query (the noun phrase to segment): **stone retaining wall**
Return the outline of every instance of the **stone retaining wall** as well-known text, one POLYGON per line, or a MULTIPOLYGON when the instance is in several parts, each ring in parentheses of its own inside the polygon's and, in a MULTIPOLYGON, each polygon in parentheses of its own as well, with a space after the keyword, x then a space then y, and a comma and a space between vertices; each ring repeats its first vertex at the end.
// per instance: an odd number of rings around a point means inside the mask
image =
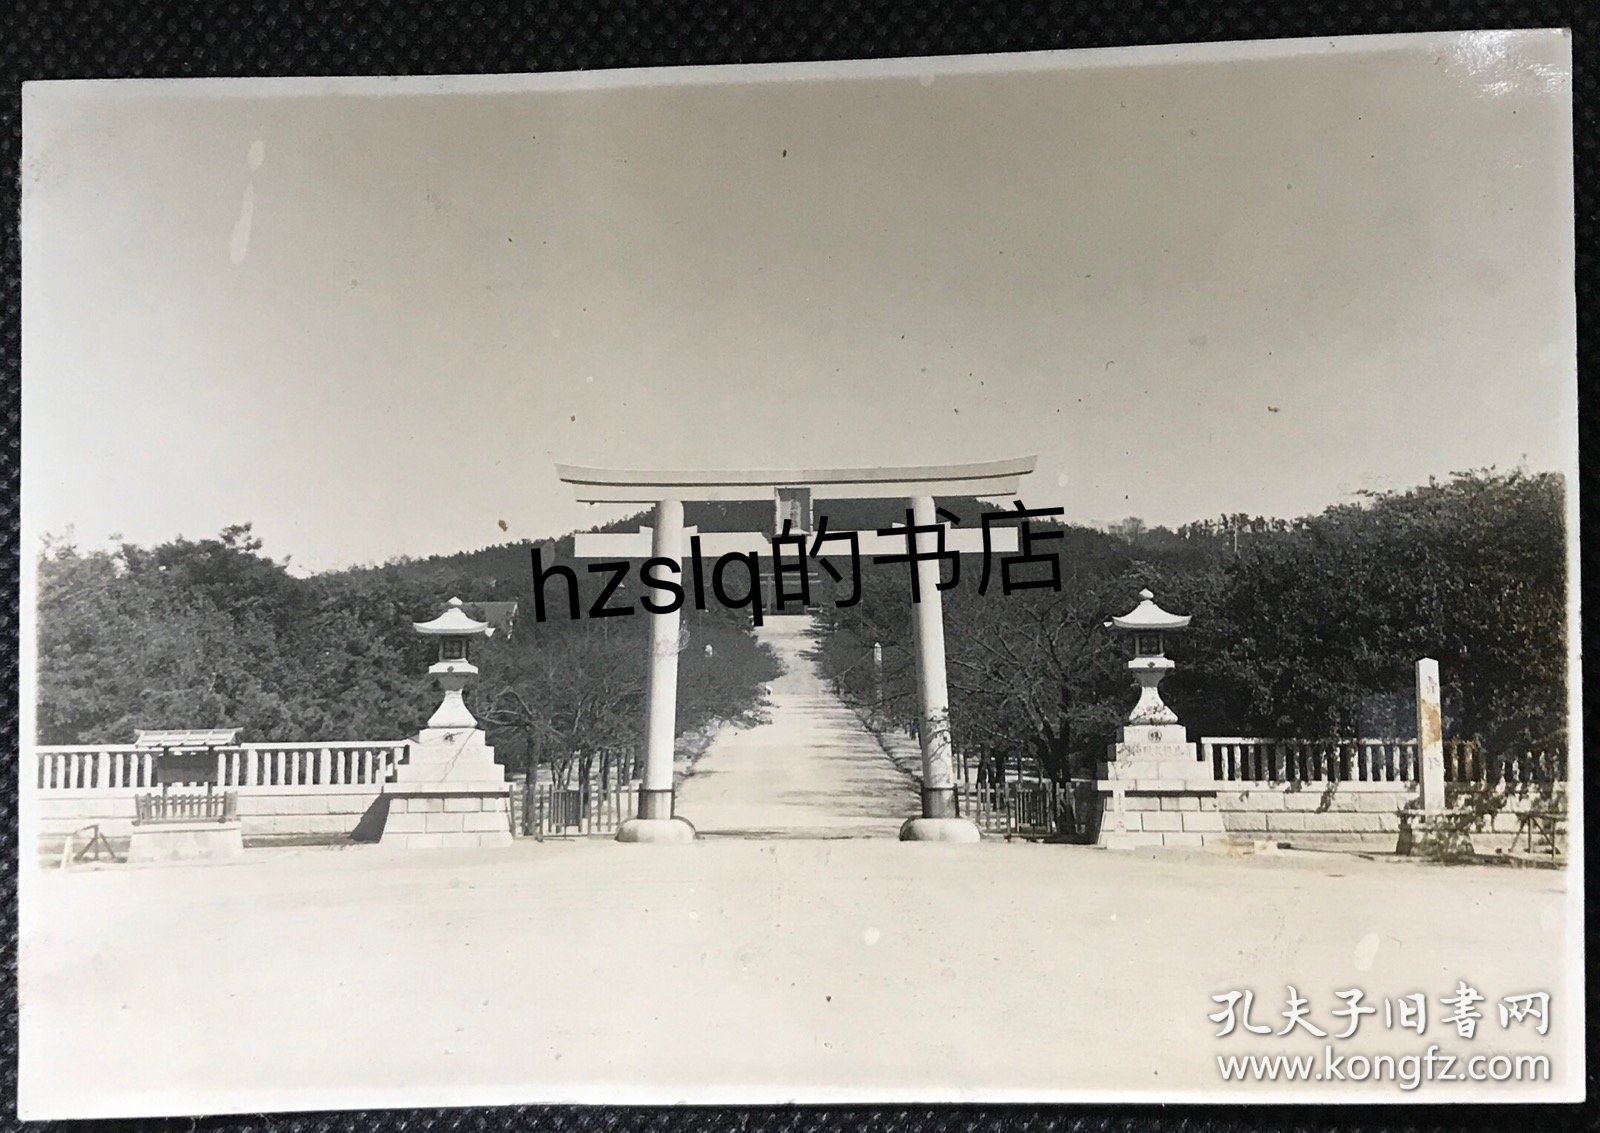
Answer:
MULTIPOLYGON (((1394 852, 1400 829, 1399 811, 1414 808, 1418 793, 1415 784, 1345 782, 1330 790, 1319 784, 1217 782, 1217 807, 1227 834, 1235 838, 1321 848, 1394 852)), ((238 808, 245 845, 337 843, 348 840, 375 840, 382 831, 384 814, 381 792, 374 784, 312 788, 239 788, 238 808)), ((35 796, 39 852, 48 857, 58 856, 67 834, 97 823, 119 853, 125 850, 135 815, 133 790, 75 790, 63 792, 42 792, 35 796)), ((1531 810, 1566 805, 1565 786, 1559 784, 1551 800, 1534 793, 1513 796, 1469 838, 1479 854, 1526 850, 1525 815, 1531 810)), ((1131 808, 1164 809, 1160 799, 1128 799, 1131 808)), ((1174 819, 1181 827, 1183 801, 1174 801, 1174 819)), ((497 822, 506 822, 504 806, 494 807, 497 822)), ((1461 788, 1450 792, 1460 802, 1461 788)))
MULTIPOLYGON (((376 839, 382 830, 381 790, 377 785, 331 786, 312 788, 237 788, 239 817, 245 845, 333 843, 353 839, 376 839)), ((67 835, 87 826, 97 825, 120 854, 130 838, 135 808, 135 790, 108 789, 41 792, 35 798, 39 852, 47 856, 58 856, 67 835)))
MULTIPOLYGON (((1416 784, 1349 782, 1332 785, 1312 783, 1219 782, 1218 805, 1227 834, 1236 838, 1318 848, 1394 852, 1400 831, 1400 811, 1417 808, 1418 790, 1416 784)), ((1566 806, 1565 785, 1558 785, 1550 799, 1533 792, 1496 795, 1504 805, 1468 835, 1476 852, 1486 854, 1509 852, 1513 848, 1526 852, 1525 818, 1530 811, 1566 806)), ((1470 789, 1454 788, 1447 792, 1453 805, 1462 804, 1470 789)), ((1560 841, 1565 848, 1565 822, 1560 841)))

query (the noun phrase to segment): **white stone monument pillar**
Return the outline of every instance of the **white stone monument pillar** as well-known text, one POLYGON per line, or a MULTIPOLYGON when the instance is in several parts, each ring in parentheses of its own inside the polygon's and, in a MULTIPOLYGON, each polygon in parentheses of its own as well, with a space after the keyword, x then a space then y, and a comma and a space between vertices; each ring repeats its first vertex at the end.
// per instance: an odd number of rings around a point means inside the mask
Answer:
MULTIPOLYGON (((695 837, 694 826, 674 814, 674 765, 679 642, 682 608, 668 613, 649 613, 651 652, 648 678, 645 763, 636 816, 620 825, 615 839, 620 842, 682 843, 695 837)), ((663 499, 656 503, 652 547, 653 557, 671 559, 681 570, 683 558, 684 510, 681 500, 663 499)), ((657 576, 667 568, 657 566, 653 573, 657 576)))
POLYGON ((1430 657, 1416 661, 1415 672, 1417 707, 1417 766, 1421 808, 1424 813, 1443 811, 1446 807, 1441 687, 1438 662, 1430 657))
MULTIPOLYGON (((932 559, 915 562, 919 601, 912 604, 919 710, 919 733, 922 761, 922 815, 907 820, 900 831, 900 840, 976 842, 981 836, 972 821, 958 817, 951 738, 939 561, 932 559)), ((913 521, 918 527, 938 523, 934 499, 930 495, 912 498, 913 521)), ((937 550, 937 535, 930 533, 915 537, 919 554, 937 550)))
POLYGON ((1431 658, 1420 658, 1415 665, 1417 712, 1417 768, 1418 797, 1413 805, 1399 811, 1400 827, 1396 849, 1402 855, 1416 854, 1446 860, 1471 858, 1473 851, 1470 833, 1474 822, 1470 811, 1452 812, 1446 797, 1441 686, 1438 662, 1431 658))

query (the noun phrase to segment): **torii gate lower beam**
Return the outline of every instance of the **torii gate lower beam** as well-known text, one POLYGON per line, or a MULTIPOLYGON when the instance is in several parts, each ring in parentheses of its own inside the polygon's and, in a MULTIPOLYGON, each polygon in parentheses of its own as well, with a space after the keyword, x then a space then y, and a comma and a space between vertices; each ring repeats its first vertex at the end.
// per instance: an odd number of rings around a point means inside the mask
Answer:
MULTIPOLYGON (((908 498, 917 526, 936 524, 935 495, 979 495, 987 497, 1016 495, 1019 478, 1033 471, 1035 456, 1003 461, 915 468, 807 469, 771 471, 637 471, 592 469, 557 465, 561 480, 574 485, 578 502, 652 503, 655 509, 651 543, 652 556, 684 561, 684 500, 728 501, 776 499, 779 489, 808 488, 817 499, 908 498)), ((938 561, 931 559, 915 563, 921 600, 913 605, 922 770, 922 813, 907 820, 899 833, 903 841, 978 841, 977 826, 957 814, 938 561)), ((616 839, 625 842, 685 842, 694 839, 694 828, 675 812, 674 758, 680 612, 652 615, 645 765, 637 816, 621 826, 616 839)), ((936 549, 935 535, 918 536, 919 553, 936 549)))

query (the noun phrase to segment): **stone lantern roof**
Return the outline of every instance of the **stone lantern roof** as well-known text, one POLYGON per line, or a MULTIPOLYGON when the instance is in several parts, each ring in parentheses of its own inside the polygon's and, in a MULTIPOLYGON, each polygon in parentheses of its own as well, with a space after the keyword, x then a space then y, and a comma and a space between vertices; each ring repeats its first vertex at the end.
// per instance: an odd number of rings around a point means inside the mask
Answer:
POLYGON ((462 610, 463 604, 459 598, 451 597, 443 613, 430 621, 412 623, 416 632, 426 635, 445 636, 477 635, 490 636, 495 632, 488 623, 473 619, 462 610))
POLYGON ((1155 604, 1152 591, 1147 588, 1139 591, 1140 603, 1126 615, 1112 617, 1111 622, 1117 629, 1136 631, 1169 631, 1185 629, 1190 625, 1191 616, 1172 614, 1155 604))

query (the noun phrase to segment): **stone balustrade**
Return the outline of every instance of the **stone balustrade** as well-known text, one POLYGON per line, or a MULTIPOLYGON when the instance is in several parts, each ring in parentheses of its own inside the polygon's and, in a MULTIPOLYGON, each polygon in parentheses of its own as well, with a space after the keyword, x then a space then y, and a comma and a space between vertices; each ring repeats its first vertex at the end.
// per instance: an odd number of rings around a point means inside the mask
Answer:
POLYGON ((148 790, 165 783, 175 786, 202 786, 207 783, 229 788, 381 785, 390 780, 406 749, 405 741, 247 744, 206 753, 173 752, 127 745, 44 746, 31 749, 35 765, 32 784, 36 790, 52 792, 84 790, 148 790), (163 764, 179 769, 176 779, 163 764))
MULTIPOLYGON (((1218 782, 1287 783, 1364 783, 1404 785, 1417 783, 1418 745, 1414 739, 1367 739, 1340 741, 1222 737, 1200 739, 1200 762, 1208 764, 1218 782)), ((1446 741, 1444 755, 1445 782, 1455 784, 1528 784, 1560 782, 1566 778, 1564 756, 1555 751, 1534 751, 1491 757, 1472 741, 1446 741)))
POLYGON ((407 754, 407 742, 401 740, 316 743, 250 743, 206 752, 172 752, 129 745, 43 746, 23 749, 25 814, 31 813, 41 853, 50 860, 68 835, 94 825, 120 849, 133 830, 137 795, 162 789, 195 789, 209 785, 235 793, 246 844, 335 842, 376 837, 382 828, 383 800, 407 754))
MULTIPOLYGON (((1402 814, 1420 807, 1416 740, 1376 739, 1344 742, 1225 737, 1200 740, 1200 765, 1209 767, 1217 781, 1219 810, 1230 837, 1249 841, 1319 847, 1394 851, 1402 825, 1402 814)), ((1566 812, 1566 758, 1557 750, 1491 756, 1471 741, 1447 741, 1444 746, 1444 776, 1449 799, 1476 796, 1488 804, 1471 837, 1478 852, 1531 851, 1540 840, 1527 837, 1542 815, 1566 812)))
POLYGON ((1373 782, 1408 783, 1416 780, 1417 746, 1415 739, 1366 739, 1337 742, 1290 739, 1216 737, 1199 740, 1201 762, 1208 764, 1219 782, 1373 782))

